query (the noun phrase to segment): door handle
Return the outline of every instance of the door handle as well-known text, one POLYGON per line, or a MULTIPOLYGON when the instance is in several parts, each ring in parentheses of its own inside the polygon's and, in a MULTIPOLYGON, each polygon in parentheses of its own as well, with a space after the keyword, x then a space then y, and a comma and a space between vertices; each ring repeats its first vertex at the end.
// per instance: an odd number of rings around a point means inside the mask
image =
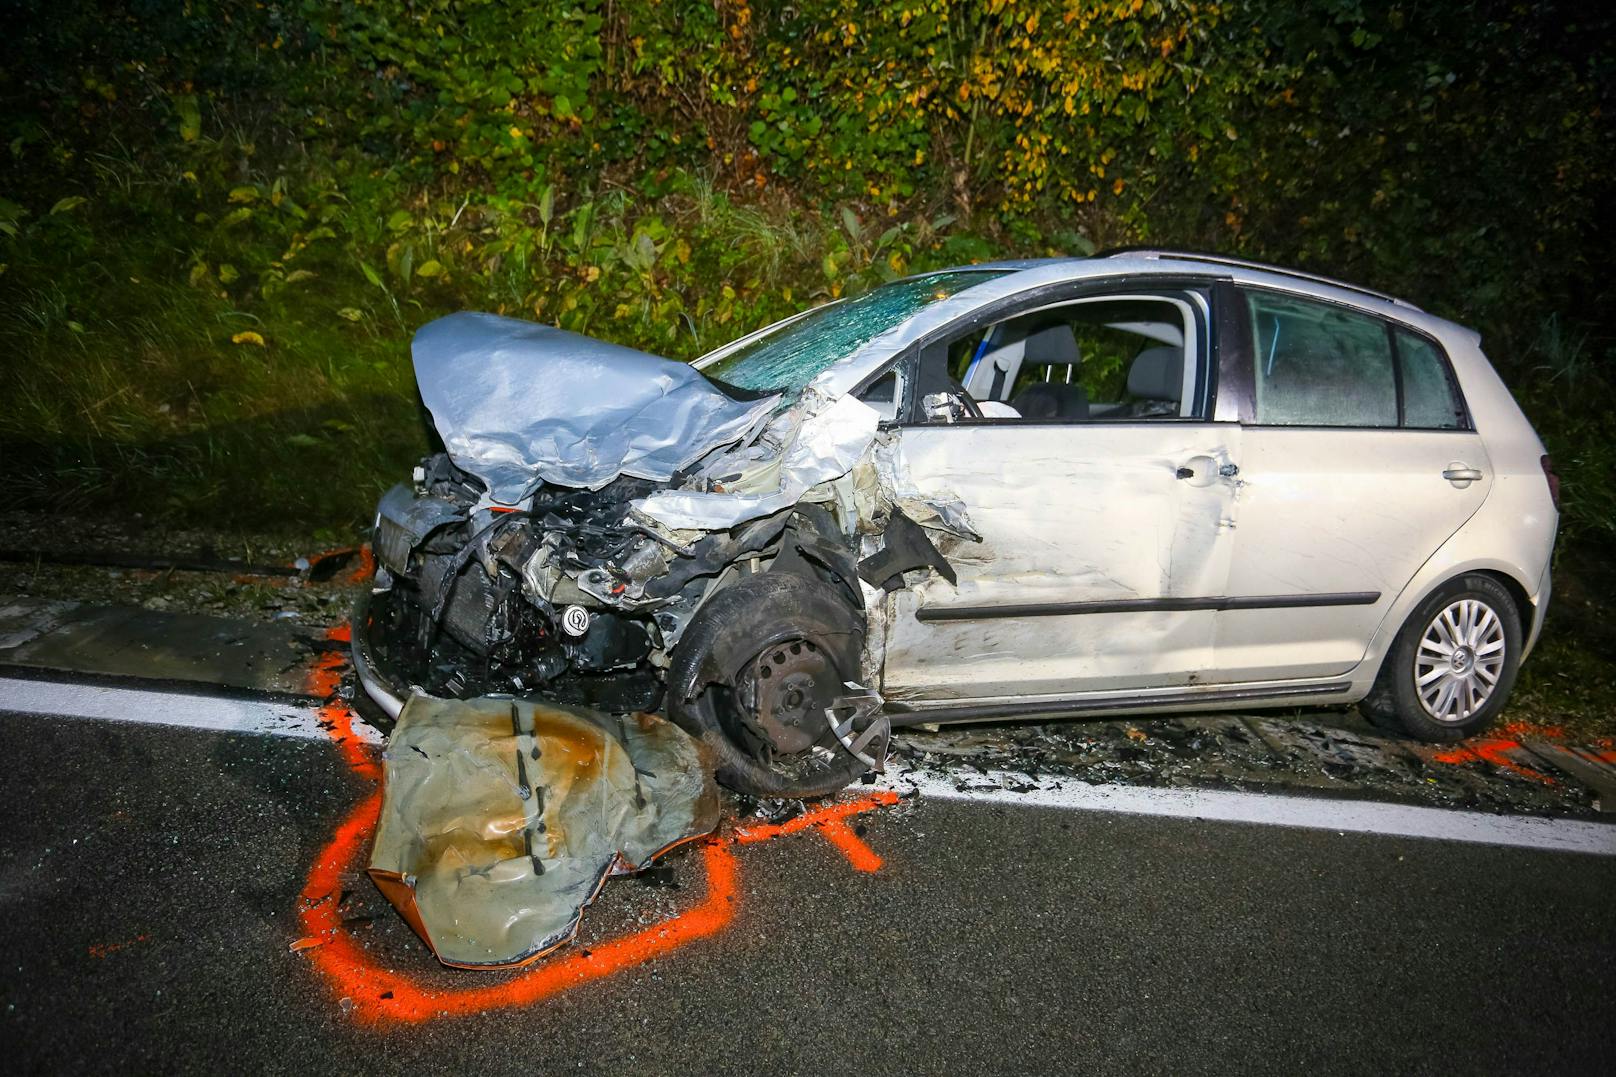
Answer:
POLYGON ((1225 468, 1232 468, 1232 465, 1220 465, 1219 460, 1211 455, 1201 454, 1189 459, 1175 468, 1175 478, 1198 488, 1207 487, 1217 481, 1220 475, 1227 477, 1232 473, 1225 468))
POLYGON ((1452 463, 1442 473, 1444 478, 1457 485, 1464 485, 1481 480, 1483 476, 1482 471, 1460 463, 1452 463))

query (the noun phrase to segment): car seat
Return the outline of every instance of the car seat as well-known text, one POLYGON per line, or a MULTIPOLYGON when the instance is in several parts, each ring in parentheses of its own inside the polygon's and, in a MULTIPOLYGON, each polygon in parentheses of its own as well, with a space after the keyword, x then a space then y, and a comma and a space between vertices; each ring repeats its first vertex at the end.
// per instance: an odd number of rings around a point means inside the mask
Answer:
MULTIPOLYGON (((1028 386, 1011 400, 1011 406, 1023 417, 1029 419, 1051 419, 1084 420, 1089 419, 1089 402, 1086 390, 1074 381, 1062 382, 1047 381, 1028 386)), ((1022 369, 1045 367, 1067 367, 1071 378, 1075 378, 1081 366, 1081 353, 1072 328, 1062 322, 1038 329, 1026 338, 1022 369)))
POLYGON ((1132 416, 1177 414, 1182 393, 1183 363, 1182 348, 1170 346, 1154 346, 1142 350, 1131 363, 1127 380, 1127 391, 1135 400, 1128 413, 1132 416))

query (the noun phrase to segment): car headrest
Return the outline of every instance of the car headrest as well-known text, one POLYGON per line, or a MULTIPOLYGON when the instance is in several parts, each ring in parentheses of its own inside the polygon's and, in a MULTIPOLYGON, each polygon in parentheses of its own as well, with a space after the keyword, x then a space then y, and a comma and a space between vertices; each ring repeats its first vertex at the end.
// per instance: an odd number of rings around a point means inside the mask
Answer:
POLYGON ((1072 365, 1081 363, 1081 353, 1071 326, 1058 323, 1042 327, 1027 336, 1024 348, 1024 362, 1033 365, 1072 365))
POLYGON ((1036 383, 1024 389, 1011 401, 1011 405, 1021 417, 1029 419, 1053 419, 1084 420, 1089 417, 1089 405, 1087 393, 1081 385, 1061 383, 1036 383))
POLYGON ((1182 349, 1170 346, 1158 346, 1142 350, 1131 363, 1127 380, 1127 390, 1132 396, 1150 400, 1178 402, 1182 388, 1183 362, 1182 349))

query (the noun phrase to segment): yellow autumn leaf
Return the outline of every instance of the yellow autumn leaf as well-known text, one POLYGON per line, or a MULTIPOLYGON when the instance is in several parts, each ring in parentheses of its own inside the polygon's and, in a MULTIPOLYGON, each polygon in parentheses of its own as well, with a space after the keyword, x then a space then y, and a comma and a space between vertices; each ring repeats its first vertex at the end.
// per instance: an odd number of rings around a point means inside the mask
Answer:
POLYGON ((231 338, 231 343, 239 345, 253 345, 259 347, 266 347, 266 341, 262 335, 254 331, 245 331, 234 334, 231 338))

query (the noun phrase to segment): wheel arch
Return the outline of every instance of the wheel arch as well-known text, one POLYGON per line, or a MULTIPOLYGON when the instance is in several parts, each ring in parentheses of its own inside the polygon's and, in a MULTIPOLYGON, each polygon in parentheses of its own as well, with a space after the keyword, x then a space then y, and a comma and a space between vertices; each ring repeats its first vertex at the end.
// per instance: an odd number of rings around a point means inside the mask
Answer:
POLYGON ((1505 589, 1516 604, 1523 640, 1531 638, 1534 625, 1540 615, 1537 604, 1516 570, 1496 559, 1477 559, 1472 562, 1444 566, 1440 573, 1428 573, 1423 569, 1398 597, 1377 629, 1356 680, 1366 693, 1378 676, 1396 640, 1414 613, 1427 599, 1466 576, 1477 575, 1491 578, 1505 589))
POLYGON ((856 657, 865 631, 863 611, 845 601, 829 603, 814 589, 828 586, 811 575, 780 571, 745 577, 716 594, 698 613, 673 652, 667 677, 668 690, 682 701, 691 699, 708 684, 729 682, 744 659, 765 646, 790 637, 797 625, 778 619, 783 608, 823 621, 822 632, 850 639, 849 653, 856 657))
POLYGON ((1534 603, 1525 585, 1512 574, 1498 569, 1482 569, 1462 575, 1480 575, 1494 579, 1508 592, 1515 603, 1520 620, 1519 626, 1523 640, 1531 635, 1538 614, 1534 603))

